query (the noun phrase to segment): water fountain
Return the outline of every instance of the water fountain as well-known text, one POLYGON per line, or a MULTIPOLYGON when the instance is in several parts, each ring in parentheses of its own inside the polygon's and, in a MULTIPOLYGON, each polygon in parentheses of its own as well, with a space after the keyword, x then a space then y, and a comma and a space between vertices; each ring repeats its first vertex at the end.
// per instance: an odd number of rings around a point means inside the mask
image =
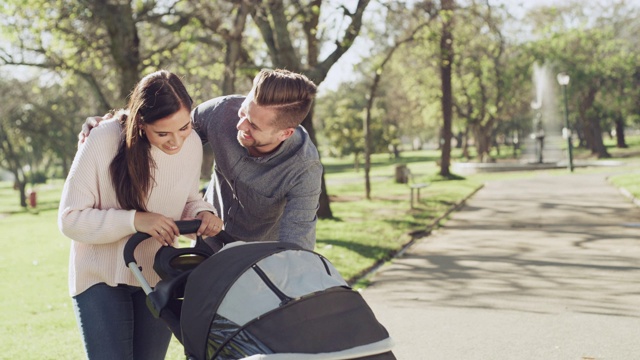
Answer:
MULTIPOLYGON (((486 172, 509 171, 547 169, 566 168, 568 163, 566 144, 567 140, 562 136, 564 124, 561 103, 562 99, 559 95, 560 89, 556 80, 556 76, 548 64, 540 65, 534 62, 532 78, 534 89, 534 98, 530 105, 532 110, 530 136, 524 139, 519 162, 471 163, 453 162, 452 167, 452 172, 462 175, 479 172, 486 172)), ((602 162, 582 162, 580 166, 605 165, 620 165, 617 163, 606 164, 602 162)))
POLYGON ((546 64, 541 66, 534 62, 533 69, 533 82, 535 93, 534 99, 531 103, 531 107, 533 111, 532 122, 532 131, 530 136, 525 143, 525 150, 522 155, 521 160, 531 164, 554 164, 566 160, 566 156, 563 150, 564 141, 562 137, 562 128, 563 126, 562 117, 558 110, 558 97, 556 93, 557 87, 555 80, 555 76, 546 64))

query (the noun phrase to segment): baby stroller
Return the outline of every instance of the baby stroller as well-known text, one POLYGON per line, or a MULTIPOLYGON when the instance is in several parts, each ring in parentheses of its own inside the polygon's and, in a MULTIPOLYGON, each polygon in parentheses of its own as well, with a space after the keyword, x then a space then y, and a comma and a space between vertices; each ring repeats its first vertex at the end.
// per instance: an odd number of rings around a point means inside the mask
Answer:
MULTIPOLYGON (((333 359, 388 360, 396 359, 391 351, 393 343, 387 331, 376 319, 372 311, 358 292, 351 289, 332 264, 324 257, 293 244, 276 242, 237 243, 222 231, 214 240, 224 245, 218 252, 198 237, 193 248, 162 247, 157 253, 154 262, 154 269, 162 279, 153 290, 143 276, 134 258, 134 249, 150 235, 138 232, 128 240, 124 252, 125 262, 140 282, 147 296, 147 304, 152 313, 164 321, 184 347, 186 358, 190 360, 218 359, 274 360, 333 359)), ((196 233, 200 220, 176 222, 182 234, 196 233)))

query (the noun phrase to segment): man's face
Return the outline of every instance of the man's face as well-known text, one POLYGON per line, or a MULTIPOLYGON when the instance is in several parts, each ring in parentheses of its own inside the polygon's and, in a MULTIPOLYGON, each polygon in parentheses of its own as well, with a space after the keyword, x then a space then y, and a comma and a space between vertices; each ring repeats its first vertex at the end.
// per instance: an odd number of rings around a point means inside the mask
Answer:
POLYGON ((262 156, 272 152, 289 136, 293 129, 278 130, 273 124, 277 114, 275 110, 267 107, 262 107, 256 104, 253 100, 253 95, 251 92, 242 104, 238 112, 239 121, 236 126, 238 130, 237 137, 239 142, 243 147, 247 148, 251 156, 262 156))

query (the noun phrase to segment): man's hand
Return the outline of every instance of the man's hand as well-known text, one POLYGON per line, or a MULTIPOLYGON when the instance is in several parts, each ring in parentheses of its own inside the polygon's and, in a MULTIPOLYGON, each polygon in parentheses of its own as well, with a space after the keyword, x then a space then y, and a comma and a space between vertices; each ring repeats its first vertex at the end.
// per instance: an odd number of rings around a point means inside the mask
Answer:
POLYGON ((113 114, 109 113, 101 117, 99 116, 95 116, 87 117, 85 121, 82 126, 81 132, 78 135, 78 146, 84 143, 84 142, 89 135, 90 131, 94 128, 98 126, 101 121, 109 119, 113 117, 113 114))
POLYGON ((201 220, 201 225, 196 234, 199 236, 211 237, 217 235, 222 229, 223 225, 223 221, 211 212, 207 211, 202 211, 196 215, 196 218, 201 220))

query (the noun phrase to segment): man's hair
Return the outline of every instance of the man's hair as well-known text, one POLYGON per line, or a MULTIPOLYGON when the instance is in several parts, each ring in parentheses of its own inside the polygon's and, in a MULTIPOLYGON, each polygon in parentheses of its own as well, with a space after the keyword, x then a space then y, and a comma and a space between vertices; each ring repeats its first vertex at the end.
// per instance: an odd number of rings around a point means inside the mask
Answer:
POLYGON ((317 91, 316 85, 304 75, 286 70, 280 69, 273 70, 269 69, 263 69, 258 73, 254 79, 252 91, 255 103, 260 106, 272 108, 277 111, 278 115, 273 125, 280 129, 290 128, 294 128, 300 125, 311 109, 312 103, 317 91))

